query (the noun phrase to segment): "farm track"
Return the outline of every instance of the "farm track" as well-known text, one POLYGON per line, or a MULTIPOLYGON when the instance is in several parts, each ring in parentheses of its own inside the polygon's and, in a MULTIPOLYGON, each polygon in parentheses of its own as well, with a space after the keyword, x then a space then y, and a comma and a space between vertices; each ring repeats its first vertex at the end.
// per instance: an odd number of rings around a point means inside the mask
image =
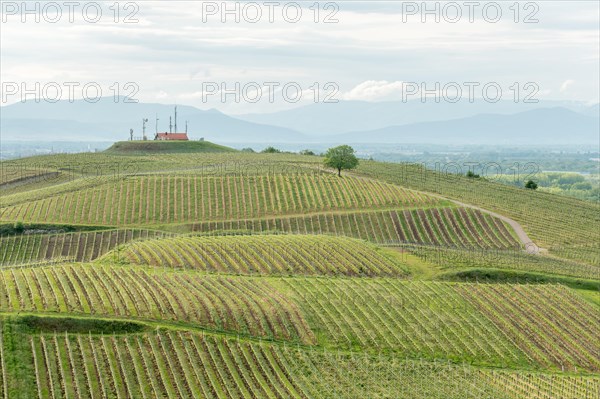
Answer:
MULTIPOLYGON (((488 210, 479 206, 473 205, 449 198, 443 196, 435 193, 423 191, 426 194, 444 201, 449 201, 459 206, 478 210, 501 220, 509 224, 525 248, 525 251, 532 254, 542 254, 547 253, 547 249, 538 247, 528 235, 519 222, 506 216, 493 211, 488 210)), ((356 178, 368 180, 376 180, 372 178, 352 172, 348 172, 348 174, 356 178)))

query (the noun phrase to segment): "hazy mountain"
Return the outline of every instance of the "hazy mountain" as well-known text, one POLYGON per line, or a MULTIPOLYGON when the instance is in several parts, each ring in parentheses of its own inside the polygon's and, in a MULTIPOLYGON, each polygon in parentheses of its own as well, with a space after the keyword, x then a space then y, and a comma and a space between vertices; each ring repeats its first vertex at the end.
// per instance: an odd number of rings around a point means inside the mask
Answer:
POLYGON ((542 101, 535 104, 509 101, 500 101, 496 103, 491 103, 481 100, 471 103, 465 100, 454 103, 443 102, 436 103, 431 100, 424 103, 418 100, 405 102, 399 101, 387 102, 341 101, 337 103, 325 103, 313 104, 289 110, 265 114, 255 114, 235 115, 238 118, 253 122, 290 128, 306 134, 322 136, 358 131, 373 130, 393 126, 405 125, 423 122, 429 122, 464 118, 481 114, 513 114, 535 109, 560 107, 591 116, 598 116, 598 104, 590 106, 582 102, 542 101))
MULTIPOLYGON (((189 106, 178 106, 178 131, 184 131, 186 119, 189 124, 189 135, 191 139, 205 138, 218 143, 331 143, 336 142, 389 143, 451 143, 456 144, 479 143, 598 143, 598 105, 590 107, 579 103, 566 103, 579 112, 563 107, 533 109, 518 113, 510 113, 518 104, 507 102, 492 104, 449 104, 343 102, 338 104, 321 104, 273 114, 265 114, 265 122, 273 116, 289 116, 285 124, 307 130, 309 126, 319 126, 329 134, 303 134, 292 128, 242 120, 226 115, 216 110, 202 110, 189 106), (490 112, 458 118, 461 113, 467 114, 480 109, 500 110, 505 112, 490 112)), ((153 138, 158 115, 158 131, 169 131, 169 117, 173 115, 173 106, 161 104, 127 103, 121 97, 117 103, 111 98, 103 98, 97 104, 84 101, 47 103, 28 102, 1 107, 0 127, 3 140, 73 140, 88 141, 125 140, 129 138, 129 129, 133 128, 135 137, 142 136, 142 118, 148 118, 146 133, 149 138, 153 138)))
MULTIPOLYGON (((89 103, 83 100, 71 102, 61 101, 56 103, 38 102, 15 103, 1 108, 0 128, 3 140, 80 140, 91 141, 114 140, 125 140, 129 138, 129 129, 133 128, 135 137, 142 137, 142 118, 148 118, 146 133, 149 138, 153 138, 156 127, 156 118, 158 115, 158 132, 169 131, 169 117, 173 115, 173 105, 134 103, 123 102, 124 98, 119 98, 117 103, 113 98, 104 98, 96 103, 89 103)), ((185 120, 189 125, 188 131, 191 139, 205 138, 210 141, 223 142, 234 142, 238 141, 253 142, 259 141, 300 142, 306 140, 305 136, 291 129, 271 126, 245 121, 225 115, 216 110, 202 110, 189 106, 178 106, 178 131, 185 131, 185 120)))
POLYGON ((533 110, 511 115, 483 114, 465 118, 444 121, 426 122, 366 131, 343 134, 327 138, 337 142, 360 143, 425 143, 429 142, 439 144, 571 144, 575 143, 598 144, 600 131, 600 120, 596 117, 587 116, 567 109, 559 107, 533 110))

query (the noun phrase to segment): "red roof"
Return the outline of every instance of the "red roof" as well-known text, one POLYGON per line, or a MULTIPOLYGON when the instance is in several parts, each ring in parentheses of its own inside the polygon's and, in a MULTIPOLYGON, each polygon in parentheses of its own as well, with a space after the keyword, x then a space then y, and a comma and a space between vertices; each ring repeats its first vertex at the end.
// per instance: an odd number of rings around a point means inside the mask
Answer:
POLYGON ((156 140, 189 140, 187 134, 188 133, 157 133, 155 139, 156 140))

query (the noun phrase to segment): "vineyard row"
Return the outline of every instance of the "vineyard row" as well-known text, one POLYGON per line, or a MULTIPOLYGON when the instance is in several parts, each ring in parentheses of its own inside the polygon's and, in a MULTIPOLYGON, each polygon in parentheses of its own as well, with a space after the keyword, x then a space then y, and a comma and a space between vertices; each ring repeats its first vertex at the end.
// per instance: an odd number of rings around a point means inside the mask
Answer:
POLYGON ((54 334, 34 335, 29 338, 30 354, 27 360, 36 374, 33 383, 39 399, 72 398, 76 399, 117 398, 239 398, 250 399, 258 397, 279 398, 341 398, 392 397, 402 399, 512 399, 525 397, 535 399, 559 398, 568 399, 596 399, 600 388, 600 379, 596 378, 480 370, 466 365, 455 365, 442 362, 414 361, 395 358, 340 354, 285 346, 246 342, 190 333, 158 331, 154 333, 128 336, 103 336, 68 334, 54 334))
POLYGON ((189 323, 200 327, 274 339, 282 339, 312 343, 314 338, 308 326, 296 306, 265 282, 254 280, 212 277, 196 273, 150 273, 138 268, 120 268, 80 265, 42 267, 31 269, 15 269, 0 271, 0 310, 7 311, 53 312, 173 321, 189 323))
POLYGON ((250 219, 194 223, 190 226, 193 231, 202 232, 214 232, 241 231, 264 232, 276 231, 295 234, 325 234, 358 238, 380 244, 423 244, 440 246, 468 248, 517 248, 521 246, 510 226, 506 225, 503 221, 479 210, 468 208, 431 208, 429 209, 363 212, 325 213, 296 217, 287 217, 258 219, 250 219))
POLYGON ((215 273, 289 275, 295 274, 312 275, 387 276, 401 276, 405 274, 394 261, 383 255, 375 246, 353 239, 313 235, 262 235, 258 236, 192 237, 182 237, 142 241, 130 244, 121 251, 120 256, 135 264, 202 270, 215 273))
POLYGON ((0 238, 0 266, 25 264, 59 259, 63 261, 80 262, 89 262, 105 254, 116 247, 137 239, 148 239, 173 235, 173 234, 156 231, 133 229, 125 229, 121 230, 109 230, 94 232, 79 232, 60 234, 32 234, 0 238))
POLYGON ((94 188, 84 189, 0 209, 0 219, 14 221, 36 221, 64 223, 113 225, 117 226, 162 223, 182 223, 197 220, 214 220, 248 218, 334 210, 391 207, 412 207, 436 204, 439 200, 425 194, 377 181, 346 177, 342 178, 318 177, 311 175, 284 175, 241 177, 237 176, 211 177, 156 175, 123 179, 94 188))

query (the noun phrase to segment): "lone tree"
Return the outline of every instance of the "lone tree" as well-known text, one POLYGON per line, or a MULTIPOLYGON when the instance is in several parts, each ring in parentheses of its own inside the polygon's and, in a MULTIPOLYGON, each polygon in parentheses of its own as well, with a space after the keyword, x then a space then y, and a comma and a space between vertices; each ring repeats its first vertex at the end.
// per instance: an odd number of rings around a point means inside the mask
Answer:
POLYGON ((356 151, 351 147, 347 145, 340 145, 342 146, 335 147, 328 149, 325 155, 325 159, 324 164, 328 167, 334 168, 338 170, 338 176, 341 176, 341 172, 344 168, 348 170, 356 168, 359 162, 358 158, 354 155, 356 151))
POLYGON ((536 190, 538 188, 538 184, 536 183, 532 180, 528 180, 525 185, 525 188, 528 189, 536 190))
POLYGON ((260 151, 263 153, 281 153, 281 150, 278 149, 272 146, 270 146, 260 151))

